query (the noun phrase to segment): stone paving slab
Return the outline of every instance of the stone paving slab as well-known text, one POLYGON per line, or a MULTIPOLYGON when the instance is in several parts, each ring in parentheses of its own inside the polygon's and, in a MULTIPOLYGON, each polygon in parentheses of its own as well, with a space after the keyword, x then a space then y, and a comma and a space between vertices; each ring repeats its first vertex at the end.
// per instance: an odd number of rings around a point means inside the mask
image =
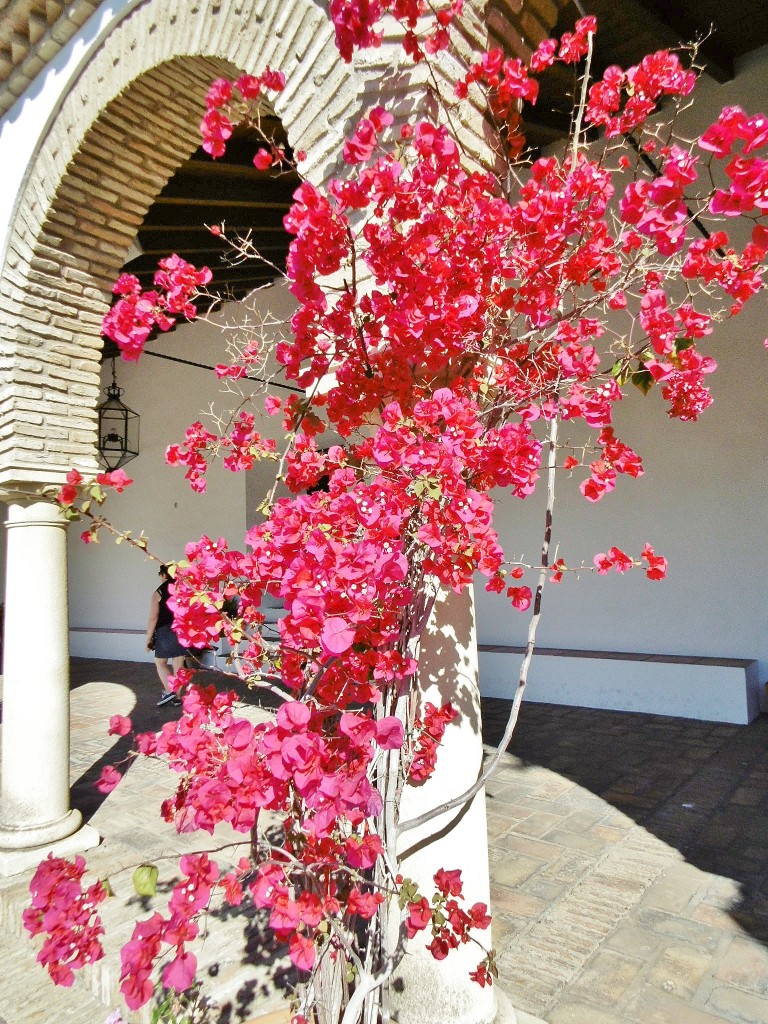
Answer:
MULTIPOLYGON (((488 792, 490 856, 500 980, 514 1004, 555 1024, 768 1024, 768 789, 765 785, 768 720, 765 715, 747 727, 681 722, 657 717, 528 704, 499 775, 488 792), (503 829, 506 808, 510 808, 510 829, 503 829), (546 811, 537 804, 543 793, 548 794, 546 811), (515 869, 515 851, 520 851, 523 863, 515 869), (521 845, 523 834, 536 841, 521 845)), ((489 700, 483 706, 486 741, 501 735, 507 710, 506 702, 489 700)))
MULTIPOLYGON (((28 886, 32 871, 0 881, 0 965, 0 1021, 10 1024, 102 1024, 110 1011, 120 1008, 126 1021, 150 1021, 152 1008, 130 1015, 119 993, 119 947, 129 938, 136 918, 164 908, 181 853, 211 848, 215 841, 205 834, 180 835, 159 816, 160 803, 175 790, 175 776, 162 762, 148 759, 129 760, 129 738, 109 737, 106 727, 111 714, 131 715, 138 732, 159 728, 179 710, 154 707, 160 692, 153 665, 73 661, 71 704, 72 729, 71 760, 72 802, 104 838, 100 846, 86 854, 89 870, 96 877, 108 878, 117 898, 102 904, 107 956, 81 974, 72 990, 55 988, 35 961, 36 949, 22 929, 21 913, 29 901, 28 886), (147 899, 135 896, 130 878, 137 865, 154 862, 161 871, 157 898, 147 899), (128 779, 105 797, 93 787, 104 765, 121 763, 128 779)), ((265 921, 228 914, 211 918, 202 951, 197 949, 207 992, 217 1008, 210 1019, 217 1024, 230 1024, 274 1012, 285 1018, 284 1007, 294 973, 282 947, 275 948, 265 937, 265 921), (247 940, 251 962, 243 963, 242 949, 247 940)), ((217 861, 223 865, 234 864, 245 851, 243 836, 223 827, 216 833, 217 861)))
MULTIPOLYGON (((487 793, 494 932, 502 986, 517 1010, 520 1024, 768 1024, 768 769, 768 717, 740 727, 545 705, 524 706, 518 731, 487 793)), ((125 762, 129 779, 105 798, 92 787, 103 766, 128 755, 128 741, 106 735, 106 722, 112 713, 132 714, 139 729, 157 728, 176 712, 154 707, 159 691, 152 665, 72 660, 72 802, 106 839, 87 858, 95 873, 109 876, 121 897, 130 891, 129 876, 137 862, 161 860, 161 879, 167 888, 179 852, 211 845, 208 836, 180 836, 158 819, 157 807, 174 785, 167 768, 156 762, 125 762)), ((129 907, 111 900, 106 912, 112 934, 107 962, 97 965, 70 990, 55 988, 34 961, 35 949, 22 932, 20 918, 31 873, 0 881, 0 1024, 101 1024, 117 1006, 117 948, 130 932, 135 915, 151 906, 135 897, 129 907)), ((246 921, 252 965, 241 962, 243 922, 238 915, 216 923, 205 943, 206 987, 219 1001, 212 1024, 236 1024, 258 1014, 280 1024, 292 972, 281 949, 272 949, 258 920, 246 921)), ((489 699, 483 703, 486 743, 501 734, 508 705, 489 699)))

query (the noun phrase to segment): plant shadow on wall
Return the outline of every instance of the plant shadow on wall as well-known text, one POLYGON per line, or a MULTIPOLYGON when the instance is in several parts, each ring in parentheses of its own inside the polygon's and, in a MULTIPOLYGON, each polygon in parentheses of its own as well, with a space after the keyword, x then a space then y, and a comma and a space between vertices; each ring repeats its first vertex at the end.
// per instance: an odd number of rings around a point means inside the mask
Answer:
MULTIPOLYGON (((521 711, 521 724, 507 750, 518 760, 522 781, 527 766, 541 766, 591 792, 632 819, 685 857, 686 861, 702 871, 734 880, 740 887, 740 894, 727 911, 743 930, 768 947, 768 865, 764 851, 768 825, 768 794, 764 782, 765 751, 768 747, 768 716, 762 715, 746 727, 638 714, 529 703, 521 711)), ((487 698, 482 701, 484 742, 495 746, 502 734, 509 702, 487 698)), ((494 797, 488 796, 488 810, 494 811, 494 797)), ((503 813, 500 801, 495 809, 503 813)))

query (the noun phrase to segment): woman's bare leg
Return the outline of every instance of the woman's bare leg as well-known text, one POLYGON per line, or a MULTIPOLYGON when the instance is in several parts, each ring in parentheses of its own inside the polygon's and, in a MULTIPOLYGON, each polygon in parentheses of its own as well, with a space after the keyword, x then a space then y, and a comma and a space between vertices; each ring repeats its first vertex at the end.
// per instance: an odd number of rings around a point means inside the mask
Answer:
POLYGON ((164 692, 169 692, 169 687, 168 683, 169 677, 169 672, 167 660, 160 658, 155 658, 155 666, 164 692))

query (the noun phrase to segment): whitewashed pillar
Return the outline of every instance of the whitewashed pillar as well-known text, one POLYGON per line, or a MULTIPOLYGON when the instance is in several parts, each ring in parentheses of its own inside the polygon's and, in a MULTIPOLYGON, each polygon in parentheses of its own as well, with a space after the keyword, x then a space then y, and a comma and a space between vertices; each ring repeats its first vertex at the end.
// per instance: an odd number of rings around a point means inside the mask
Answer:
MULTIPOLYGON (((399 818, 404 822, 466 791, 480 774, 483 757, 476 635, 472 590, 459 594, 441 593, 421 642, 419 676, 422 705, 428 701, 439 707, 450 700, 460 716, 447 726, 433 776, 424 785, 404 787, 399 818)), ((451 951, 446 959, 437 962, 424 947, 432 938, 429 929, 408 943, 406 955, 396 972, 391 989, 394 1017, 401 1024, 489 1024, 494 1021, 514 1023, 514 1012, 504 997, 497 1001, 495 987, 482 988, 468 977, 484 956, 478 946, 471 942, 451 951)), ((402 834, 398 851, 401 874, 418 882, 420 893, 430 899, 435 891, 433 876, 438 869, 461 869, 466 906, 482 901, 490 907, 485 789, 480 790, 468 805, 445 813, 417 829, 402 834)), ((489 929, 475 933, 485 948, 492 947, 489 929)))
MULTIPOLYGON (((42 858, 45 849, 78 831, 82 820, 79 811, 70 809, 69 759, 70 740, 66 522, 56 505, 34 500, 28 504, 10 503, 6 525, 7 533, 3 692, 2 763, 0 786, 0 874, 11 874, 42 858)), ((94 844, 90 840, 79 848, 94 844)))

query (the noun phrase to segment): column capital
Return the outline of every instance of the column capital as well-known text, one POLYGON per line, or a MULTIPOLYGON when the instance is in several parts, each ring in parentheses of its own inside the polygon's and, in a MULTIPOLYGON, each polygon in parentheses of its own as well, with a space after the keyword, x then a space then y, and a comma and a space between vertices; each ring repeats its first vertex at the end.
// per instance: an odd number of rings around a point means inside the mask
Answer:
POLYGON ((8 515, 6 521, 7 529, 35 526, 60 527, 64 528, 68 527, 68 521, 59 506, 38 494, 25 496, 20 499, 16 495, 8 501, 8 515))
POLYGON ((67 475, 74 466, 86 480, 92 478, 102 470, 94 457, 91 461, 80 458, 69 465, 43 465, 29 469, 20 467, 3 467, 0 462, 0 502, 6 503, 27 504, 45 499, 59 490, 67 481, 67 475))

